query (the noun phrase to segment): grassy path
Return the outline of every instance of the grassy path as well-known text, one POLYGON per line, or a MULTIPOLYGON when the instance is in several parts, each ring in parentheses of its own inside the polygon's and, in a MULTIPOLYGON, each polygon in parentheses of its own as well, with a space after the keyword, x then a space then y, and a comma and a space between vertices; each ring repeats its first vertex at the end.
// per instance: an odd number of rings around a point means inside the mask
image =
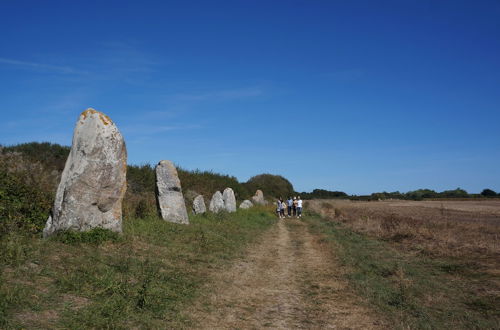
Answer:
POLYGON ((328 248, 322 244, 319 236, 313 236, 307 229, 307 225, 295 219, 288 219, 277 222, 247 254, 227 270, 211 275, 216 279, 207 294, 201 298, 189 313, 195 318, 200 328, 224 328, 259 329, 264 327, 286 329, 297 328, 318 329, 333 328, 370 329, 382 327, 372 312, 363 306, 359 298, 351 293, 341 275, 342 270, 328 248))

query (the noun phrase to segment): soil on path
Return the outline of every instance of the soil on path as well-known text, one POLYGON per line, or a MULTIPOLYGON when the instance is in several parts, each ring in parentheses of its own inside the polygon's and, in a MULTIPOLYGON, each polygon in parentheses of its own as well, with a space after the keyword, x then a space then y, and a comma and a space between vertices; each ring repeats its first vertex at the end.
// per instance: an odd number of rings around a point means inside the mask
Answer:
POLYGON ((353 294, 342 277, 343 270, 332 254, 331 246, 321 243, 321 239, 309 233, 306 224, 296 219, 285 219, 278 222, 263 236, 259 243, 252 247, 246 257, 239 261, 228 270, 215 274, 215 287, 211 284, 210 294, 201 298, 190 313, 201 329, 258 329, 266 327, 276 329, 365 329, 383 328, 382 324, 371 310, 361 303, 361 299, 353 294))

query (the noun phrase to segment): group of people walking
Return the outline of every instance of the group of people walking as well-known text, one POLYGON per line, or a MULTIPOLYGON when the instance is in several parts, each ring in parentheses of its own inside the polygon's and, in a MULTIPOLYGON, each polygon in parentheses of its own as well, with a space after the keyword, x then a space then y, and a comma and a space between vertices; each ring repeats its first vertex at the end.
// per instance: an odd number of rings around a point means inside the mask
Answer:
POLYGON ((277 208, 276 209, 277 214, 279 218, 284 218, 286 217, 285 212, 286 209, 287 211, 287 216, 290 217, 295 217, 300 218, 302 214, 302 204, 303 204, 302 200, 299 195, 298 197, 289 197, 285 202, 281 197, 277 200, 276 204, 277 208))

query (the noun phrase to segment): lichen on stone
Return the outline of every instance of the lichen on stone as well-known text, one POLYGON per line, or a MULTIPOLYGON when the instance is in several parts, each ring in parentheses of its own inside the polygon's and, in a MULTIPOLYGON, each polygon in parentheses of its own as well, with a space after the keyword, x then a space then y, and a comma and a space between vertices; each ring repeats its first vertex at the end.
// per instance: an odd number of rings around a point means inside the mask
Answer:
POLYGON ((100 121, 106 126, 113 122, 112 121, 109 116, 96 110, 92 108, 88 108, 88 109, 82 112, 80 116, 83 117, 83 121, 84 120, 90 115, 94 114, 98 114, 100 121))
POLYGON ((96 111, 96 110, 92 108, 90 108, 86 109, 86 110, 82 112, 80 116, 83 116, 84 121, 86 119, 88 115, 98 113, 98 111, 96 111))

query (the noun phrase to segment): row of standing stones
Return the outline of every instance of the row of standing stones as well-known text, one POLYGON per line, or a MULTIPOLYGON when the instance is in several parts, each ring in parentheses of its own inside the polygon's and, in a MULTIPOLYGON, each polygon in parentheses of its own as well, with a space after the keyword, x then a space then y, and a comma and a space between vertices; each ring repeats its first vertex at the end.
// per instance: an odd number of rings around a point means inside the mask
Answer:
MULTIPOLYGON (((70 230, 77 231, 87 231, 97 227, 108 229, 117 232, 122 232, 122 201, 126 190, 127 152, 123 137, 114 123, 109 117, 101 112, 89 108, 80 115, 75 128, 70 153, 66 162, 56 194, 54 205, 43 232, 44 237, 50 236, 57 232, 70 230)), ((189 224, 188 213, 185 204, 180 181, 174 164, 167 160, 161 160, 155 169, 158 207, 162 218, 167 221, 183 224, 189 224)), ((218 191, 214 193, 209 205, 209 211, 216 213, 223 211, 228 212, 236 212, 236 200, 232 188, 226 188, 223 193, 218 191)), ((239 207, 245 209, 249 208, 256 204, 266 204, 262 190, 258 190, 251 200, 244 200, 239 207)), ((207 212, 203 196, 199 195, 194 199, 192 209, 194 214, 201 214, 207 212)))

